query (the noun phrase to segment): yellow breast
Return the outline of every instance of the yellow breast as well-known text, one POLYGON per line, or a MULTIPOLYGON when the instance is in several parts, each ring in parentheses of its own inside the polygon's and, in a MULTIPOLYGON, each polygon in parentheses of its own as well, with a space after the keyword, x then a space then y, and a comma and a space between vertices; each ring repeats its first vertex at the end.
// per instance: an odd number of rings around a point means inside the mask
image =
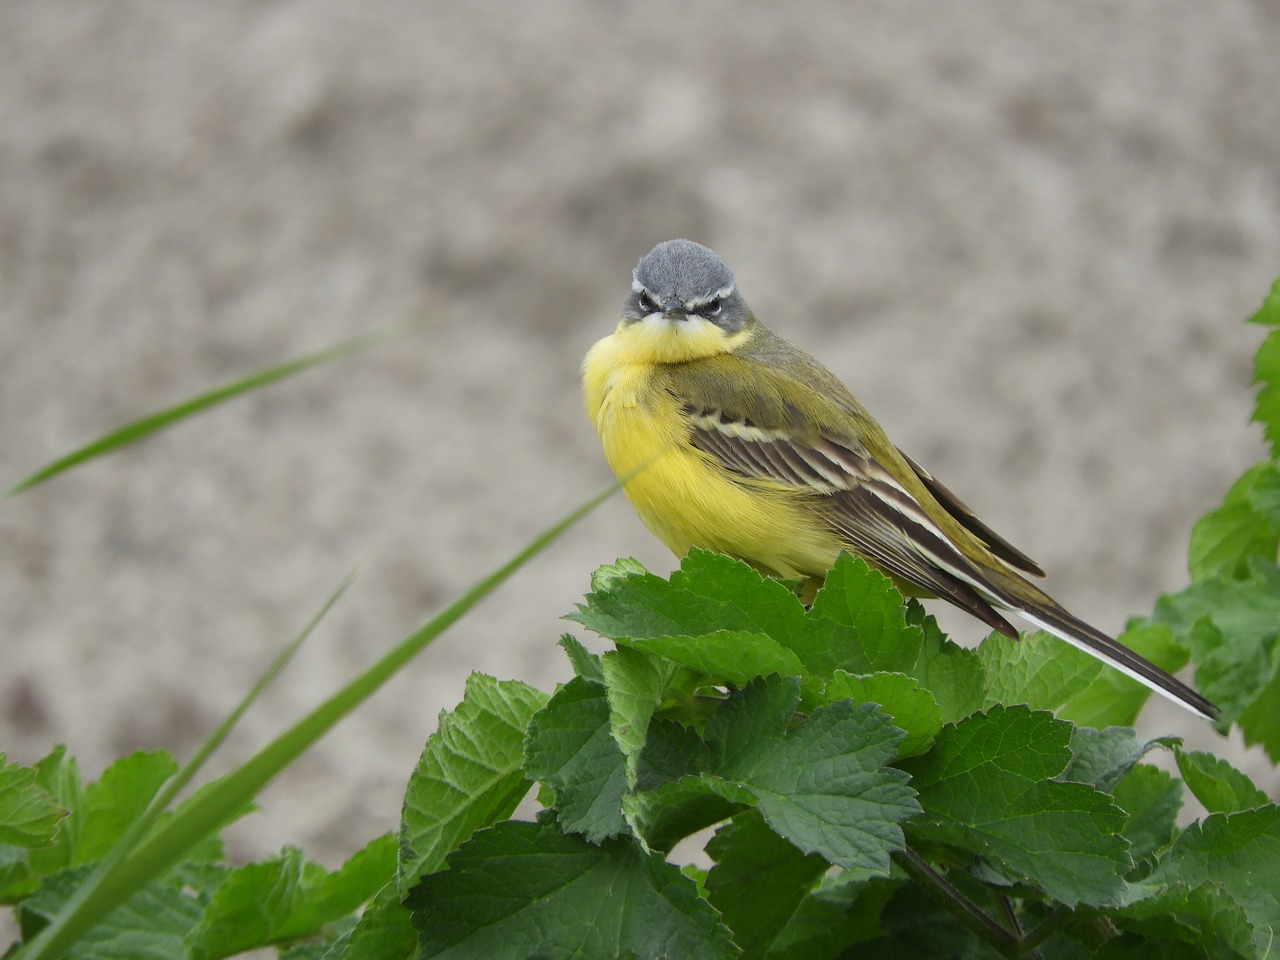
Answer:
POLYGON ((693 545, 741 558, 768 572, 790 577, 817 575, 830 568, 840 545, 814 516, 797 489, 765 481, 749 480, 727 471, 717 460, 690 444, 691 424, 680 400, 668 391, 662 375, 663 363, 654 363, 622 326, 617 333, 596 343, 583 363, 584 394, 588 415, 598 431, 609 466, 625 483, 624 490, 644 524, 680 557, 693 545))

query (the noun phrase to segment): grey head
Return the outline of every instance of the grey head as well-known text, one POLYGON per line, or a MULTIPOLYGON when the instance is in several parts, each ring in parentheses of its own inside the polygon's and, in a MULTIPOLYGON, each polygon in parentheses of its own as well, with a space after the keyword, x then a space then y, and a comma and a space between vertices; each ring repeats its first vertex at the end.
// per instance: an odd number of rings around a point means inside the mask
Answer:
POLYGON ((687 320, 693 315, 715 324, 729 333, 737 332, 747 325, 751 312, 737 289, 733 273, 728 266, 715 252, 700 244, 686 239, 674 239, 659 243, 639 261, 634 271, 631 291, 624 303, 622 315, 626 322, 635 322, 655 314, 662 314, 672 320, 687 320))

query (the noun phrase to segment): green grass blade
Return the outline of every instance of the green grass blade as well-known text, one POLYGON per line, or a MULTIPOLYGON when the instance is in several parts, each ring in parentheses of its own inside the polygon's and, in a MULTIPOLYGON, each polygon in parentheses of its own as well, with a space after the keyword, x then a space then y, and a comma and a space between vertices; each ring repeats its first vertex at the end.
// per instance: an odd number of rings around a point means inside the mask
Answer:
MULTIPOLYGON (((196 752, 153 799, 141 816, 134 821, 110 853, 63 907, 56 918, 16 956, 23 957, 52 957, 60 955, 97 921, 84 919, 94 914, 93 903, 101 891, 114 885, 119 866, 147 831, 151 829, 175 797, 194 777, 214 751, 220 746, 251 705, 282 671, 301 646, 349 587, 356 575, 353 569, 338 585, 308 622, 262 672, 246 695, 205 740, 196 752)), ((136 888, 126 892, 125 898, 135 892, 136 888)))
POLYGON ((206 739, 188 762, 158 796, 153 804, 158 815, 189 782, 212 754, 223 742, 251 705, 280 674, 299 649, 354 581, 357 571, 353 569, 342 580, 312 617, 260 675, 243 699, 206 739))
POLYGON ((16 955, 13 960, 50 960, 68 949, 84 931, 96 924, 143 886, 179 861, 186 850, 225 824, 227 818, 253 800, 263 787, 351 711, 361 704, 431 642, 534 557, 621 487, 621 481, 609 485, 544 531, 356 677, 234 771, 214 781, 190 798, 173 816, 141 841, 117 866, 112 884, 101 886, 81 903, 73 924, 69 917, 57 939, 43 936, 49 928, 16 955))
POLYGON ((296 374, 366 349, 387 338, 399 334, 402 330, 382 331, 350 338, 309 354, 267 368, 200 394, 174 405, 138 419, 110 432, 56 460, 0 492, 1 501, 42 483, 74 467, 136 442, 194 414, 296 374))

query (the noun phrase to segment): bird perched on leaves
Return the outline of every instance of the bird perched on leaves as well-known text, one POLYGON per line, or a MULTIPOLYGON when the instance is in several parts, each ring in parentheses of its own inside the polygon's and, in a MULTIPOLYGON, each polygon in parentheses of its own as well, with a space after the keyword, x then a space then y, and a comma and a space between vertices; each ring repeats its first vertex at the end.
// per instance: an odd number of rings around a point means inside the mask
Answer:
POLYGON ((585 402, 609 462, 644 524, 680 557, 693 545, 740 558, 768 574, 821 581, 842 549, 863 558, 912 594, 944 598, 1009 637, 1019 636, 1002 611, 1011 611, 1107 663, 1195 713, 1212 719, 1218 712, 1212 703, 1177 679, 1069 613, 1027 579, 1045 575, 1034 562, 993 531, 933 476, 895 446, 869 412, 828 369, 769 329, 748 307, 727 264, 711 249, 686 239, 661 242, 638 262, 616 331, 593 346, 583 364, 585 402))

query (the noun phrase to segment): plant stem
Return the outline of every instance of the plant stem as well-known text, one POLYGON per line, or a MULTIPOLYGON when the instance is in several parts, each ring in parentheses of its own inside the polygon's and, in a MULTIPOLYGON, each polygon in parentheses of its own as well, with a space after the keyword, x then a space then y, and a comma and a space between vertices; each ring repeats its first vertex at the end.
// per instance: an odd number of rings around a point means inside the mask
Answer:
POLYGON ((1064 906, 1058 906, 1022 939, 1023 953, 1027 955, 1041 944, 1056 930, 1060 927, 1071 914, 1071 910, 1064 906))
POLYGON ((948 909, 970 930, 1004 955, 1011 958, 1025 956, 1020 938, 1003 927, 910 848, 905 848, 892 856, 894 861, 915 879, 924 883, 936 893, 948 909))
POLYGON ((1001 896, 998 898, 1007 928, 1016 936, 1021 937, 1022 932, 1021 926, 1011 900, 1006 896, 1001 896))

